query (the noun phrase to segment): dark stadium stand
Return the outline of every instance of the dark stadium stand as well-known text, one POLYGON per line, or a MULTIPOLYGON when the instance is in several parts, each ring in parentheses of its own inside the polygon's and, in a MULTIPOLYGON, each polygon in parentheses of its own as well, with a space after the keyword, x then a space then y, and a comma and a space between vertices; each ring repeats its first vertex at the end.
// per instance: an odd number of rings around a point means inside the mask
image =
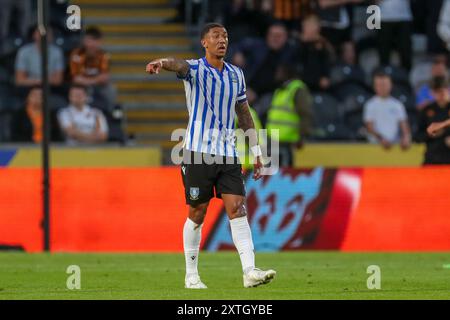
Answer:
MULTIPOLYGON (((76 4, 82 7, 82 27, 97 25, 104 34, 103 42, 105 50, 111 54, 111 73, 113 82, 117 90, 117 110, 107 115, 111 130, 110 140, 124 142, 129 138, 130 143, 158 145, 166 149, 175 145, 170 140, 170 134, 174 129, 185 127, 187 118, 183 85, 173 74, 164 72, 157 77, 149 77, 144 73, 145 64, 153 58, 165 56, 172 56, 185 59, 197 57, 201 52, 198 42, 198 35, 184 23, 184 12, 180 12, 176 1, 164 0, 130 0, 125 2, 118 0, 85 0, 61 1, 51 0, 51 23, 54 35, 54 43, 62 48, 67 62, 70 51, 78 45, 81 37, 81 32, 72 32, 65 27, 67 5, 76 4)), ((316 126, 311 140, 332 140, 357 141, 365 139, 361 116, 364 103, 373 95, 371 74, 367 71, 373 69, 365 64, 374 62, 367 60, 361 61, 361 54, 357 63, 351 65, 336 61, 330 71, 330 88, 324 92, 314 93, 314 121, 316 126)), ((4 44, 4 48, 0 55, 0 142, 8 142, 11 135, 10 120, 12 112, 23 106, 23 92, 14 88, 14 63, 17 50, 26 41, 17 36, 16 26, 12 23, 10 35, 4 44)), ((413 131, 415 127, 416 116, 414 92, 408 71, 395 66, 384 66, 382 70, 391 76, 394 84, 392 94, 405 105, 413 131)), ((202 18, 221 21, 221 6, 227 6, 227 1, 219 1, 212 5, 210 0, 209 15, 202 18)), ((364 21, 359 18, 354 21, 354 34, 365 34, 364 21)), ((32 5, 33 15, 30 25, 36 22, 35 15, 36 6, 32 5)), ((366 38, 359 37, 355 42, 362 43, 366 38)), ((365 41, 373 46, 375 42, 365 41)), ((364 50, 374 50, 370 46, 364 50)), ((421 61, 424 53, 420 51, 421 61)))

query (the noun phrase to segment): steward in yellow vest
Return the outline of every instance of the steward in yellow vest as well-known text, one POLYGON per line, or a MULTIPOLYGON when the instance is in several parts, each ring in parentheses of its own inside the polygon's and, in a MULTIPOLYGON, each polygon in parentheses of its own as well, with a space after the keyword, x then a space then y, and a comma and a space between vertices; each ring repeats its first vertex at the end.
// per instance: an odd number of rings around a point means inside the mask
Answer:
POLYGON ((293 166, 293 147, 300 148, 303 144, 303 139, 308 135, 311 130, 312 113, 311 110, 312 98, 306 85, 300 80, 292 77, 292 71, 288 69, 288 66, 280 66, 277 72, 277 77, 285 82, 275 90, 273 95, 271 105, 268 112, 266 126, 269 137, 271 134, 271 130, 278 130, 279 136, 280 166, 293 166))

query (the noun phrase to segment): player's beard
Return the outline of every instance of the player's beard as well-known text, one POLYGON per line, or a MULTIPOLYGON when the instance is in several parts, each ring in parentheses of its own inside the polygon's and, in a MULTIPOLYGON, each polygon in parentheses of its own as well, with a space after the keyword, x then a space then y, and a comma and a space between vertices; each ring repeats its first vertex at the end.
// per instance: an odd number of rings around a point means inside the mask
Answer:
POLYGON ((221 59, 223 59, 226 55, 226 51, 225 49, 223 54, 218 52, 215 54, 216 58, 221 59))

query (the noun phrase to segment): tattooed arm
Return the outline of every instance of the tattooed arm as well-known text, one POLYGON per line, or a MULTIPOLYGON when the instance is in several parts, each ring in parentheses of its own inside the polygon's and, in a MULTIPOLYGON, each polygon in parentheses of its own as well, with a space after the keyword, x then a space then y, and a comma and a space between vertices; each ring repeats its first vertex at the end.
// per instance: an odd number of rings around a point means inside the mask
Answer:
POLYGON ((261 160, 260 147, 258 144, 258 137, 251 114, 249 108, 248 102, 245 101, 241 103, 237 103, 235 108, 238 119, 239 126, 249 137, 249 145, 251 151, 255 154, 256 153, 255 158, 253 179, 258 180, 261 176, 262 163, 261 160), (253 150, 258 150, 260 151, 255 151, 253 150))
MULTIPOLYGON (((254 123, 250 112, 248 103, 249 102, 245 101, 241 103, 236 103, 236 108, 235 108, 238 119, 238 123, 240 128, 246 131, 249 129, 255 129, 254 123)), ((257 136, 255 130, 252 134, 256 135, 252 137, 250 144, 251 143, 253 142, 253 145, 257 145, 257 136)))
POLYGON ((185 60, 174 58, 169 57, 167 58, 163 58, 154 60, 147 64, 146 68, 146 72, 153 74, 158 74, 161 68, 169 71, 176 72, 178 76, 185 77, 189 71, 190 66, 185 60))

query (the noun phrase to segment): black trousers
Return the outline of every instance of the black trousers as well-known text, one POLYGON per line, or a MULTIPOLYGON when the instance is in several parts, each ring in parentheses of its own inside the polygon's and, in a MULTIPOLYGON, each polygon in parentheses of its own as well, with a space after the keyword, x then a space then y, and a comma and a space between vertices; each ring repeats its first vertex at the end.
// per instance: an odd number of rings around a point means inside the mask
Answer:
POLYGON ((290 143, 280 143, 279 146, 279 166, 282 167, 293 167, 293 145, 290 143))
POLYGON ((381 65, 389 65, 391 52, 395 50, 400 54, 401 66, 407 70, 411 70, 412 60, 412 43, 411 38, 412 30, 412 26, 410 22, 382 22, 380 31, 378 29, 378 49, 381 65))
POLYGON ((279 142, 278 146, 278 150, 274 149, 270 142, 269 141, 268 148, 268 156, 271 157, 277 157, 278 159, 278 164, 280 168, 283 167, 293 167, 293 156, 294 143, 287 143, 279 142))

